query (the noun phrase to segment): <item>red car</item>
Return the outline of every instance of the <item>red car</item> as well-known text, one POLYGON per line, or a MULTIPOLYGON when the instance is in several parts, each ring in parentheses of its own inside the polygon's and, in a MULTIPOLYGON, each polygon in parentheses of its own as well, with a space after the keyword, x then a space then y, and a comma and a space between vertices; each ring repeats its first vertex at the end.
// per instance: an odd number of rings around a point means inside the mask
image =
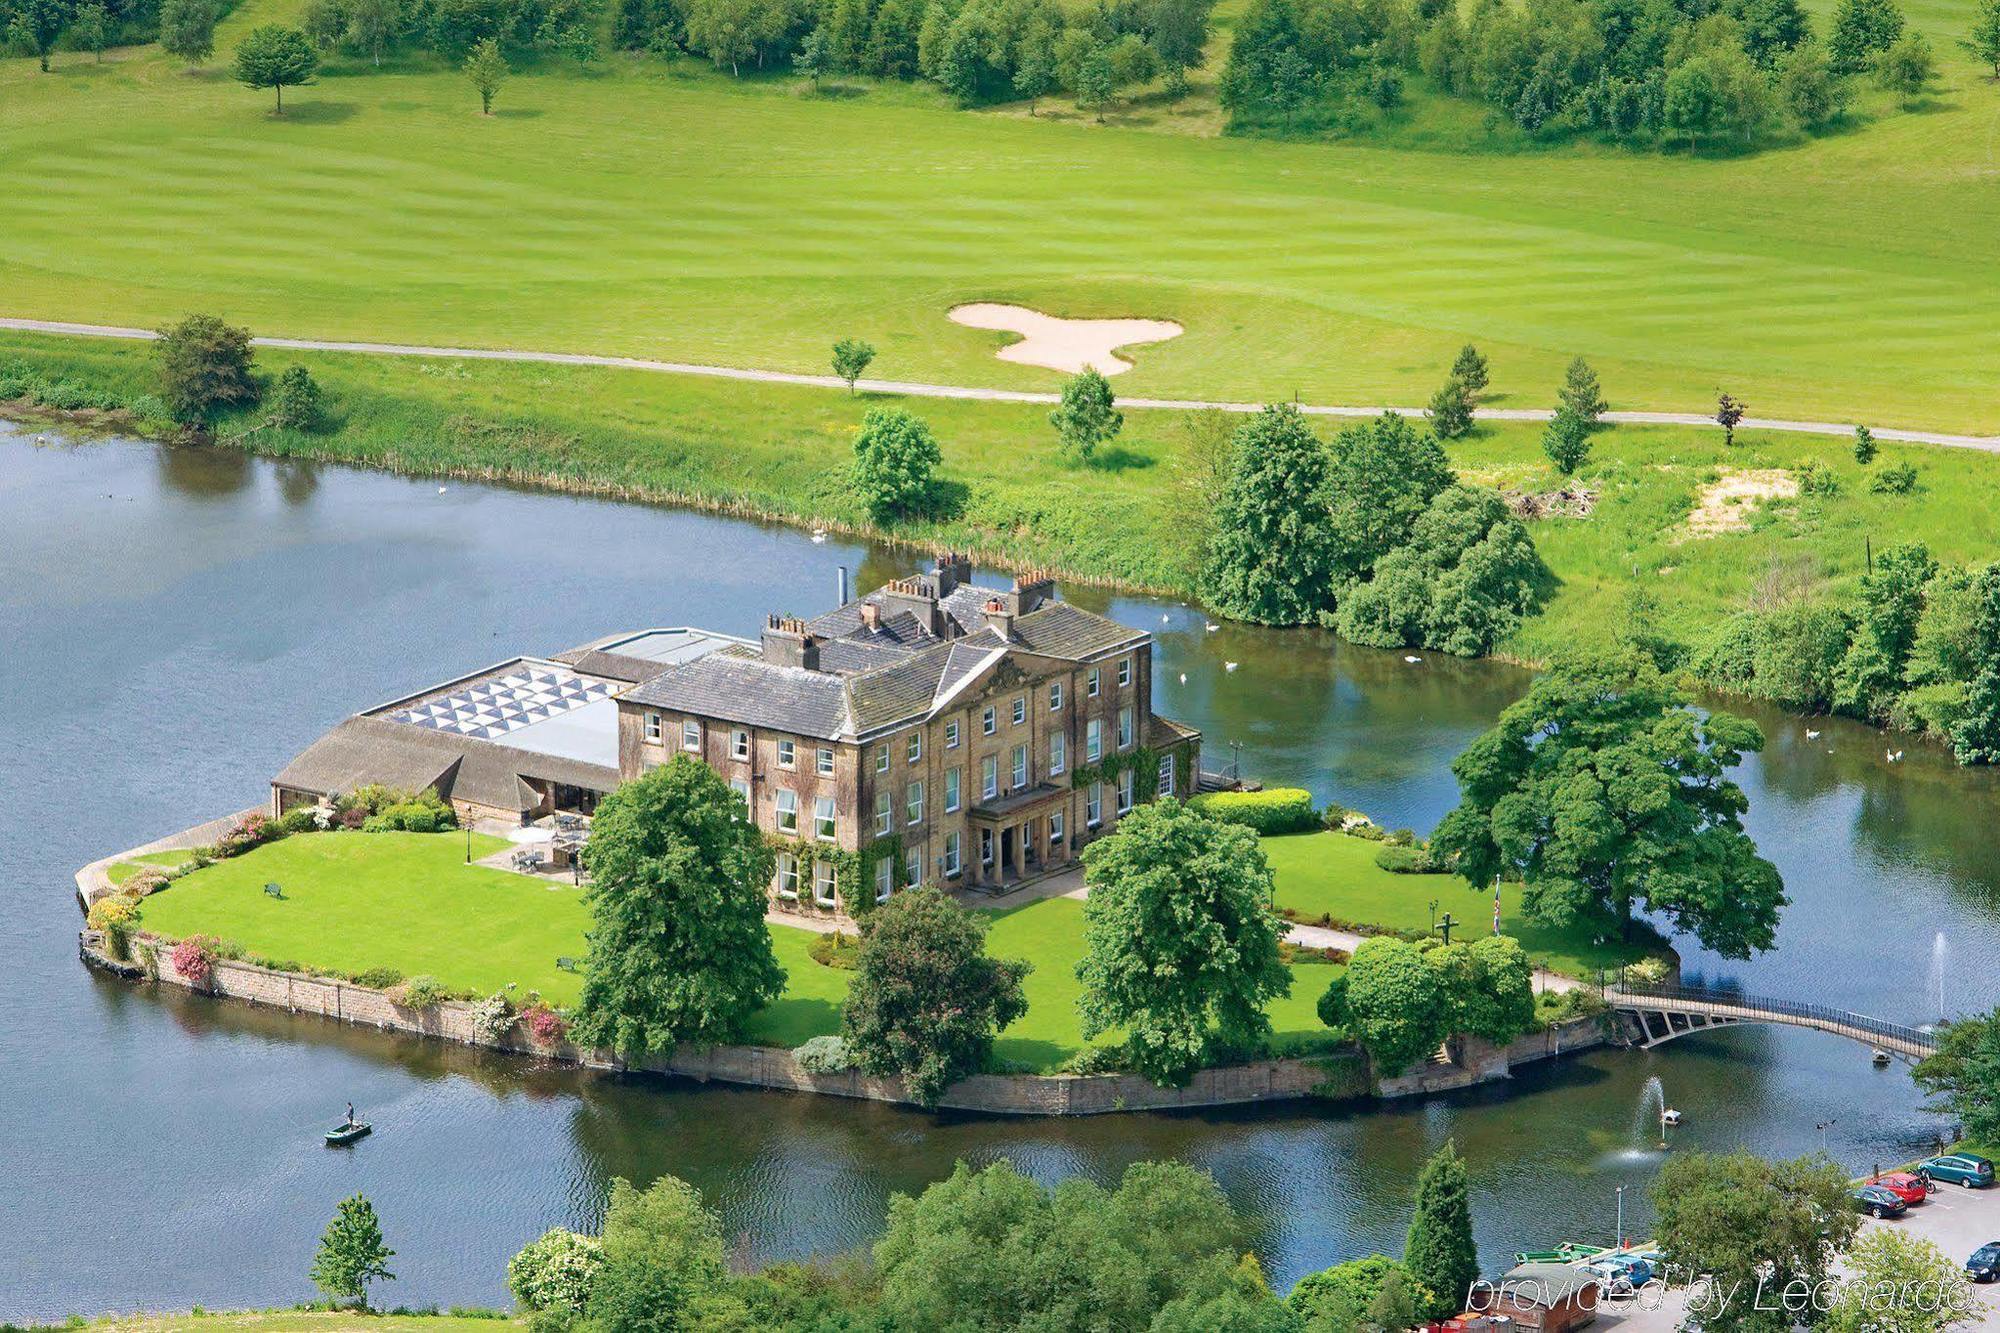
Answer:
POLYGON ((1907 1205, 1915 1205, 1925 1202, 1928 1197, 1928 1184, 1923 1178, 1913 1173, 1899 1171, 1882 1175, 1869 1182, 1894 1194, 1907 1205))

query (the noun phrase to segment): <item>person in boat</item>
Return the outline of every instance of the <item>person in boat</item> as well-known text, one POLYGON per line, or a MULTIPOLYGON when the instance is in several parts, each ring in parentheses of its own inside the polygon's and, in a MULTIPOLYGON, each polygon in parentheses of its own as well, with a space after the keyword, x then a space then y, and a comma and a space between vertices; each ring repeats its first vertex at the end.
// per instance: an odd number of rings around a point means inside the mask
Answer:
POLYGON ((352 1128, 356 1123, 354 1106, 351 1101, 346 1104, 346 1117, 342 1128, 352 1128))

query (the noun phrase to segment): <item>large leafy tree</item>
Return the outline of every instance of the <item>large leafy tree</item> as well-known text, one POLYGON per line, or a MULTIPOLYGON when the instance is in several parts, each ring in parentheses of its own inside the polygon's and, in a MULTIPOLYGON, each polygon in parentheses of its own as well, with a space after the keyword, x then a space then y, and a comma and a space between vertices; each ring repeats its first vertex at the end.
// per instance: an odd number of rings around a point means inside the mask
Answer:
POLYGON ((1033 965, 986 956, 984 919, 963 910, 938 888, 924 887, 896 895, 865 918, 856 970, 843 1013, 844 1035, 863 1068, 872 1073, 901 1075, 910 1094, 924 1105, 934 1105, 949 1084, 982 1068, 997 1032, 1027 1012, 1021 982, 1033 965))
POLYGON ((1742 828, 1748 799, 1728 775, 1745 752, 1762 749, 1763 735, 1754 724, 1723 712, 1698 717, 1687 696, 1643 660, 1576 657, 1557 662, 1453 763, 1462 801, 1443 821, 1431 843, 1438 852, 1457 855, 1460 872, 1477 888, 1505 877, 1523 881, 1525 906, 1536 919, 1554 924, 1595 923, 1629 936, 1637 913, 1646 910, 1725 956, 1741 958, 1772 946, 1779 912, 1787 901, 1779 874, 1742 828))
POLYGON ((1340 577, 1348 580, 1369 578, 1384 557, 1408 541, 1419 519, 1436 499, 1455 482, 1447 455, 1434 434, 1397 413, 1384 413, 1374 421, 1342 430, 1331 445, 1332 464, 1328 480, 1333 534, 1340 577))
POLYGON ((1462 656, 1483 655, 1514 629, 1539 600, 1552 579, 1521 522, 1494 491, 1451 485, 1436 496, 1414 524, 1405 541, 1375 563, 1372 581, 1351 585, 1342 596, 1333 621, 1341 634, 1355 642, 1380 647, 1421 646, 1462 656))
POLYGON ((246 36, 235 53, 235 78, 251 88, 272 88, 276 98, 274 114, 282 115, 282 89, 286 86, 298 86, 311 82, 318 65, 318 56, 305 34, 297 29, 276 24, 261 26, 246 36))
POLYGON ((218 17, 215 4, 210 0, 162 0, 159 12, 160 44, 164 51, 191 65, 199 65, 213 54, 215 29, 218 17))
POLYGON ((1972 605, 1970 632, 1963 637, 1963 655, 1973 669, 1963 711, 1952 729, 1952 743, 1957 760, 1964 764, 2000 762, 2000 563, 1979 570, 1968 598, 1972 605))
POLYGON ((206 424, 217 409, 256 402, 261 390, 250 372, 254 356, 249 331, 226 323, 213 315, 190 315, 161 332, 155 347, 162 397, 174 421, 198 427, 206 424))
POLYGON ((1867 67, 1878 53, 1889 49, 1903 33, 1905 18, 1896 0, 1839 0, 1828 41, 1828 51, 1836 69, 1843 73, 1859 71, 1867 67))
POLYGON ((57 42, 72 22, 74 11, 68 0, 18 0, 7 33, 38 58, 40 72, 50 72, 49 57, 57 42))
POLYGON ((1292 625, 1308 623, 1333 605, 1338 577, 1337 543, 1327 501, 1329 455, 1294 404, 1268 406, 1235 433, 1227 485, 1224 489, 1201 580, 1202 595, 1220 614, 1265 624, 1292 625))
POLYGON ((2000 1140, 2000 1008, 1988 1014, 1960 1018, 1941 1028, 1938 1050, 1915 1066, 1912 1078, 1935 1099, 1931 1108, 1957 1118, 1971 1138, 1984 1142, 2000 1140))
POLYGON ((1427 1318, 1443 1318, 1462 1308, 1471 1287, 1479 1275, 1470 1208, 1467 1172, 1453 1142, 1449 1141, 1425 1163, 1417 1181, 1415 1213, 1407 1235, 1404 1262, 1413 1280, 1429 1294, 1430 1304, 1417 1312, 1427 1318))
POLYGON ((1127 1048, 1135 1069, 1163 1085, 1184 1083, 1201 1063, 1212 1039, 1237 1050, 1253 1046, 1270 1031, 1265 1002, 1290 993, 1291 975, 1278 950, 1283 925, 1272 906, 1272 874, 1254 835, 1169 799, 1137 807, 1119 819, 1114 833, 1088 846, 1083 854, 1089 893, 1084 905, 1086 954, 1075 969, 1084 989, 1078 1003, 1086 1039, 1119 1027, 1129 1032, 1127 1048))
POLYGON ((365 1308, 367 1286, 374 1281, 395 1279, 385 1262, 396 1253, 386 1247, 376 1214, 367 1197, 357 1194, 341 1201, 321 1240, 309 1277, 333 1301, 357 1303, 365 1308))
POLYGON ((1437 1305, 1438 1296, 1413 1278, 1405 1264, 1378 1253, 1356 1260, 1350 1260, 1302 1278, 1287 1297, 1287 1303, 1303 1322, 1308 1333, 1341 1333, 1381 1321, 1371 1318, 1388 1287, 1400 1280, 1413 1314, 1401 1327, 1414 1323, 1416 1315, 1437 1305))
POLYGON ((1363 941, 1353 953, 1349 967, 1331 983, 1318 1005, 1322 1022, 1343 1028, 1364 1046, 1379 1074, 1392 1078, 1437 1052, 1448 1037, 1465 1033, 1501 1046, 1535 1027, 1532 965, 1516 939, 1497 935, 1445 945, 1435 941, 1415 943, 1381 935, 1363 941))
POLYGON ((1671 1155, 1651 1188, 1657 1216, 1656 1237, 1678 1275, 1707 1275, 1716 1291, 1739 1293, 1729 1303, 1697 1300, 1691 1311, 1711 1333, 1790 1333, 1796 1315, 1777 1307, 1779 1302, 1741 1299, 1758 1289, 1760 1277, 1773 1272, 1815 1291, 1826 1281, 1835 1260, 1856 1234, 1860 1220, 1848 1201, 1850 1186, 1842 1169, 1822 1155, 1772 1163, 1741 1150, 1722 1156, 1690 1151, 1671 1155))
POLYGON ((1842 1258, 1847 1277, 1820 1326, 1829 1333, 1942 1333, 1983 1323, 1962 1263, 1954 1260, 1930 1240, 1884 1227, 1868 1229, 1842 1258))
POLYGON ((1334 979, 1319 1003, 1320 1018, 1330 1026, 1341 1026, 1366 1049, 1378 1074, 1391 1078, 1437 1053, 1449 1032, 1450 1007, 1445 992, 1446 977, 1430 963, 1422 946, 1386 935, 1364 939, 1355 949, 1346 970, 1334 979))
POLYGON ((952 1175, 915 1197, 894 1196, 885 1230, 874 1251, 884 1326, 915 1333, 975 1328, 996 1333, 1014 1330, 1284 1327, 1270 1324, 1189 1322, 1205 1306, 1214 1312, 1217 1301, 1263 1313, 1283 1308, 1272 1295, 1235 1282, 1243 1228, 1212 1178, 1180 1163, 1140 1163, 1128 1168, 1115 1191, 1074 1176, 1050 1191, 1003 1161, 976 1172, 961 1161, 952 1175), (1175 1311, 1164 1326, 1153 1319, 1171 1307, 1175 1311))
POLYGON ((883 523, 921 511, 931 503, 935 472, 942 460, 941 449, 925 421, 901 408, 874 408, 865 414, 854 444, 853 483, 874 516, 883 523))
POLYGON ((679 1333, 683 1330, 750 1327, 743 1304, 732 1290, 719 1222, 689 1183, 664 1175, 642 1192, 623 1179, 614 1179, 603 1231, 600 1263, 590 1291, 587 1326, 626 1333, 679 1333))
POLYGON ((1858 622, 1835 679, 1834 702, 1840 709, 1864 717, 1883 716, 1901 689, 1906 665, 1924 606, 1925 589, 1937 572, 1937 563, 1923 543, 1903 543, 1885 550, 1862 580, 1858 622))
POLYGON ((741 800, 711 768, 688 755, 678 756, 613 790, 598 807, 587 854, 592 879, 584 898, 593 920, 585 979, 572 1031, 573 1040, 634 1055, 669 1051, 679 1042, 707 1045, 734 1039, 750 1014, 781 993, 786 976, 777 963, 764 916, 775 856, 755 827, 741 817, 741 800))

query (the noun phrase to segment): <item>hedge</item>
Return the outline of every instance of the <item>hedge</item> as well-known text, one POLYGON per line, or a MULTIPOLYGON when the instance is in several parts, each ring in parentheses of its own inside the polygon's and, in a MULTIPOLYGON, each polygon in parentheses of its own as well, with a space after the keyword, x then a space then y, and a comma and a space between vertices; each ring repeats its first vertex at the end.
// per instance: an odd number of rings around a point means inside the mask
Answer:
POLYGON ((1296 788, 1274 788, 1260 791, 1210 793, 1196 797, 1191 805, 1222 821, 1246 826, 1265 836, 1312 831, 1320 826, 1310 792, 1296 788))

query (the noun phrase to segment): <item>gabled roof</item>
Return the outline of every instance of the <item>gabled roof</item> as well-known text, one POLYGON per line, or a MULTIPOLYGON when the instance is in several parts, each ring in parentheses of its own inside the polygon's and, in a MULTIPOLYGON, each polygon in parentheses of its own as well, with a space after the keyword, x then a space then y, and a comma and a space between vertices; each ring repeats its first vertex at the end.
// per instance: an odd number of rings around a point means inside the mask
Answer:
POLYGON ((753 649, 726 649, 669 668, 622 695, 623 701, 827 739, 840 738, 850 731, 845 676, 765 662, 753 649))
POLYGON ((296 757, 273 780, 273 785, 320 794, 346 793, 363 784, 376 783, 413 790, 434 789, 443 797, 504 809, 527 809, 538 799, 521 781, 526 777, 608 792, 620 782, 617 768, 552 754, 538 753, 481 739, 364 715, 348 718, 296 757))

